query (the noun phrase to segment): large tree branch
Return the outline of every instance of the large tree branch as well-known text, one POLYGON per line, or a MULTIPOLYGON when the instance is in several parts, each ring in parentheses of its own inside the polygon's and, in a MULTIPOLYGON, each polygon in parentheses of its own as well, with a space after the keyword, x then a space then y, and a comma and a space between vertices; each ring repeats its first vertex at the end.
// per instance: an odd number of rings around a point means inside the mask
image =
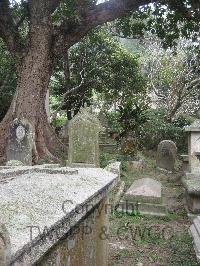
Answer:
POLYGON ((23 51, 23 46, 20 35, 15 24, 11 13, 9 0, 0 0, 0 36, 6 44, 9 50, 15 57, 21 55, 23 51))
POLYGON ((59 51, 62 50, 63 43, 67 43, 69 47, 76 43, 83 37, 91 30, 97 26, 114 20, 128 15, 130 14, 130 12, 138 10, 139 7, 151 3, 151 0, 110 0, 103 3, 97 5, 92 8, 84 9, 82 13, 79 21, 69 21, 65 20, 59 27, 55 27, 55 35, 57 36, 57 40, 56 44, 55 49, 59 51))

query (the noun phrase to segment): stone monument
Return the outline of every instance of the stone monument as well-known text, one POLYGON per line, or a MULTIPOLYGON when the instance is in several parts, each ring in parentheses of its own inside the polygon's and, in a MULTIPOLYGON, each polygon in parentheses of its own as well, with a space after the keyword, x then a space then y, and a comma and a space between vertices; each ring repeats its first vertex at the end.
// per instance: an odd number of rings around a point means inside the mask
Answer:
POLYGON ((69 142, 68 161, 68 165, 72 167, 99 167, 99 134, 103 129, 99 121, 95 115, 91 113, 89 108, 82 108, 78 114, 70 121, 69 128, 69 142))
POLYGON ((200 119, 197 119, 192 125, 185 128, 185 131, 188 132, 188 148, 189 168, 189 172, 187 172, 185 177, 182 181, 186 191, 186 198, 188 211, 194 214, 200 214, 200 119))
POLYGON ((169 140, 164 140, 159 143, 157 151, 157 166, 162 169, 164 169, 170 171, 174 171, 175 167, 176 158, 177 154, 177 150, 176 145, 173 141, 169 140))
POLYGON ((185 178, 182 179, 186 192, 186 196, 187 206, 190 216, 190 212, 194 214, 200 214, 200 121, 199 110, 198 112, 198 119, 196 119, 192 125, 185 127, 185 131, 188 132, 188 150, 189 168, 187 173, 186 174, 185 178))
POLYGON ((199 173, 200 175, 200 119, 198 119, 190 126, 185 128, 185 132, 186 130, 189 134, 188 135, 188 146, 189 164, 189 171, 192 173, 199 173))
POLYGON ((142 214, 147 215, 152 215, 165 216, 166 214, 166 209, 162 195, 162 187, 161 183, 156 180, 149 178, 143 178, 141 179, 135 180, 128 190, 125 192, 122 203, 126 204, 127 207, 129 212, 131 205, 136 206, 137 206, 137 211, 142 214))
POLYGON ((20 161, 25 165, 32 165, 32 155, 33 139, 33 135, 32 128, 29 122, 23 119, 21 120, 15 119, 10 127, 9 135, 8 139, 7 156, 7 161, 20 161))

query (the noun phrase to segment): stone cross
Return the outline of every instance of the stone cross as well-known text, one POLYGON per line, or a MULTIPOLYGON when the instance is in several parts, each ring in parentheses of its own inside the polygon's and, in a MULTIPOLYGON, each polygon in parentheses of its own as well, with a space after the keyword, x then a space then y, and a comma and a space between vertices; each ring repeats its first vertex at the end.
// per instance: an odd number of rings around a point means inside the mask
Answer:
POLYGON ((91 113, 89 108, 82 108, 80 112, 70 121, 69 128, 69 141, 68 162, 69 166, 76 167, 76 166, 91 167, 99 167, 99 132, 103 129, 99 121, 95 115, 91 113))
POLYGON ((33 135, 32 128, 29 122, 25 120, 21 120, 15 119, 12 123, 10 127, 10 130, 8 138, 7 157, 7 161, 20 161, 25 165, 32 165, 32 155, 33 139, 33 135))

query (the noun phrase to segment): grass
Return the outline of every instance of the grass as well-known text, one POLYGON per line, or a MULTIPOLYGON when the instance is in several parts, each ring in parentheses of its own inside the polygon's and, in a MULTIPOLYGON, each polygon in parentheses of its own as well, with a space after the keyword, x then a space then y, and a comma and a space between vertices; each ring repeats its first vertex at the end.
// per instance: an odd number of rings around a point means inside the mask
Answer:
POLYGON ((126 189, 130 186, 135 179, 146 177, 154 178, 162 183, 163 187, 163 193, 165 197, 169 213, 166 217, 151 217, 127 215, 122 216, 117 213, 111 214, 109 218, 110 222, 110 256, 109 265, 134 265, 149 266, 153 265, 180 266, 178 265, 189 266, 198 266, 193 246, 192 240, 188 233, 188 230, 191 223, 188 219, 183 203, 184 197, 184 193, 183 188, 180 183, 169 176, 158 171, 155 166, 155 161, 145 158, 147 168, 142 171, 129 172, 124 162, 121 179, 126 182, 126 189))

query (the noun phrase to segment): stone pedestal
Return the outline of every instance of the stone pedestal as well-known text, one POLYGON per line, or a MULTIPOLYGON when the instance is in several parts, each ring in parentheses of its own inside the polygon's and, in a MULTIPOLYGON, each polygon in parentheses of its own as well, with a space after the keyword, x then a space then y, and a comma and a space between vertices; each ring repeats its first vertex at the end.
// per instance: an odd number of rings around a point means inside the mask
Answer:
POLYGON ((189 171, 190 172, 186 173, 186 177, 183 181, 186 191, 186 198, 188 209, 191 213, 196 214, 200 214, 200 120, 196 120, 191 126, 185 128, 185 129, 188 133, 188 147, 189 171))
POLYGON ((200 120, 196 120, 191 126, 185 128, 185 132, 186 130, 188 133, 188 146, 189 164, 189 170, 191 173, 195 173, 200 174, 200 120))
POLYGON ((183 180, 183 183, 186 190, 186 199, 188 208, 191 213, 196 214, 200 213, 200 178, 197 178, 193 177, 191 178, 187 178, 183 180))

